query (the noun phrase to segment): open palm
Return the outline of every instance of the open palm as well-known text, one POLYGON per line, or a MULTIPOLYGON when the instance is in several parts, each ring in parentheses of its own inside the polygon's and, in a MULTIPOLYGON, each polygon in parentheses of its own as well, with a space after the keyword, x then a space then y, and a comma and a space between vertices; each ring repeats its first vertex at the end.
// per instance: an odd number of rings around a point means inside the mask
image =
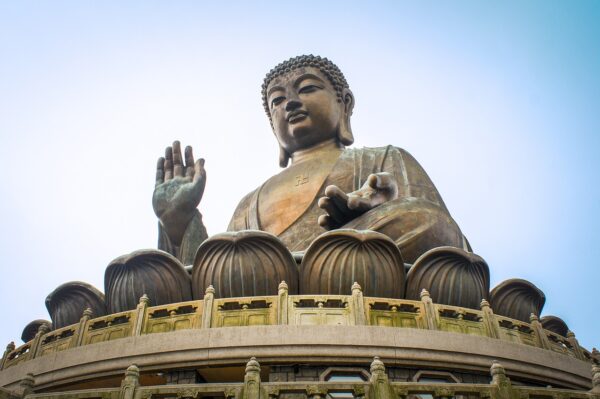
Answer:
POLYGON ((172 146, 166 148, 164 157, 160 157, 157 162, 156 181, 152 202, 154 211, 172 242, 177 245, 180 243, 186 228, 202 198, 206 182, 206 173, 203 159, 194 160, 191 146, 185 147, 185 165, 182 156, 180 142, 176 140, 172 146))

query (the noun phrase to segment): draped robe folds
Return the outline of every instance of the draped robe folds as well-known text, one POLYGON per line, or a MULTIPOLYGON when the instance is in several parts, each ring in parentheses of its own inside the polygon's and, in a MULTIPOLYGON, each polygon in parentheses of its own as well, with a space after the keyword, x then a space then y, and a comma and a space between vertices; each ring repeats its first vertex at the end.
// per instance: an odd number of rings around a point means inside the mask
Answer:
MULTIPOLYGON (((385 234, 394 240, 399 247, 405 262, 412 263, 422 254, 430 249, 441 246, 453 246, 467 249, 468 245, 455 221, 451 217, 439 193, 423 169, 409 153, 399 148, 389 146, 379 148, 345 149, 306 210, 278 235, 291 251, 303 251, 319 235, 325 231, 317 222, 318 216, 325 213, 317 204, 319 198, 324 196, 325 187, 335 185, 347 193, 358 190, 372 173, 387 172, 393 175, 398 185, 399 193, 398 198, 383 204, 363 214, 341 227, 362 230, 373 230, 385 234)), ((232 231, 253 229, 262 231, 259 203, 263 185, 240 200, 227 230, 232 231)))

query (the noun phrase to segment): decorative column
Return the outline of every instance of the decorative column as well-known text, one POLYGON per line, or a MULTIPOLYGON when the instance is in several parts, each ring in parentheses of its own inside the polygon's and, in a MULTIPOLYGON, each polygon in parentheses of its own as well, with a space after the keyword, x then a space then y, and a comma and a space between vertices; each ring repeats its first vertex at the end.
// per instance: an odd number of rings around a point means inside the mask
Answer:
POLYGON ((499 326, 492 309, 488 301, 484 299, 481 300, 480 308, 483 313, 483 321, 487 331, 490 337, 498 339, 501 337, 499 326))
POLYGON ((133 336, 139 336, 142 334, 145 322, 148 304, 149 304, 149 297, 144 293, 140 298, 137 306, 135 312, 135 321, 133 333, 133 336))
POLYGON ((575 355, 578 359, 582 360, 586 360, 586 359, 575 335, 572 331, 568 331, 566 336, 567 340, 572 347, 575 355))
POLYGON ((385 369, 384 363, 376 356, 371 364, 370 368, 371 376, 369 381, 370 385, 370 394, 369 396, 373 399, 394 399, 395 397, 394 393, 392 389, 387 375, 385 369))
POLYGON ((278 285, 278 292, 277 315, 277 324, 281 325, 285 325, 289 324, 288 313, 288 286, 284 280, 278 285))
POLYGON ((87 307, 83 312, 82 316, 80 320, 77 328, 76 335, 72 343, 72 347, 79 346, 83 344, 88 322, 92 318, 93 314, 92 308, 87 307))
POLYGON ((42 343, 42 339, 44 335, 48 333, 50 329, 49 329, 48 325, 44 324, 41 324, 32 342, 30 349, 30 359, 34 358, 38 355, 40 347, 42 343))
POLYGON ((7 360, 10 353, 15 350, 15 346, 14 341, 11 341, 6 347, 6 348, 0 361, 0 370, 4 369, 4 366, 7 360))
POLYGON ((364 303, 363 293, 360 285, 356 282, 354 282, 351 288, 352 292, 352 312, 355 325, 367 325, 364 303))
POLYGON ((551 349, 550 343, 544 329, 539 320, 537 316, 533 313, 531 313, 530 318, 530 322, 533 329, 535 333, 537 341, 539 347, 545 349, 551 349))
POLYGON ((490 371, 492 378, 491 384, 493 385, 491 393, 491 399, 512 399, 512 386, 510 380, 506 375, 505 369, 499 362, 493 361, 490 371))
POLYGON ((244 385, 241 391, 240 395, 240 399, 260 399, 265 395, 261 395, 261 391, 260 366, 255 357, 252 357, 246 366, 244 380, 244 385))
POLYGON ((420 294, 421 301, 423 302, 425 311, 425 317, 428 330, 438 330, 438 318, 437 311, 430 296, 429 292, 425 289, 423 289, 420 294))
POLYGON ((212 315, 214 300, 214 296, 215 290, 213 286, 209 285, 205 291, 204 300, 204 308, 202 316, 202 328, 211 328, 212 315))
POLYGON ((135 394, 135 390, 139 387, 139 378, 140 374, 139 369, 135 364, 128 367, 125 373, 125 378, 122 380, 119 395, 119 399, 133 399, 135 394))

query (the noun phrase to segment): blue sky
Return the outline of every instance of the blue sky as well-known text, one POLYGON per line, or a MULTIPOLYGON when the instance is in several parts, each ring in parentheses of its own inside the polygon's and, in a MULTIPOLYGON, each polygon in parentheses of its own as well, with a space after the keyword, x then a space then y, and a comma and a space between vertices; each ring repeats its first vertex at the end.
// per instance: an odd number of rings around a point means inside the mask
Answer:
POLYGON ((492 286, 510 277, 528 278, 547 294, 545 313, 562 317, 587 349, 600 345, 600 319, 597 314, 600 207, 600 31, 598 2, 325 2, 280 3, 270 2, 4 2, 0 2, 0 166, 3 172, 0 187, 0 302, 4 307, 0 344, 17 341, 24 325, 35 318, 47 318, 44 297, 64 281, 84 280, 102 289, 104 269, 113 258, 136 249, 156 246, 156 221, 151 206, 155 160, 174 138, 194 146, 196 155, 206 158, 208 184, 200 208, 210 234, 224 231, 238 200, 277 171, 277 146, 261 106, 260 88, 265 72, 284 59, 307 52, 328 57, 341 67, 357 99, 352 123, 357 147, 393 144, 411 152, 430 175, 474 249, 490 265, 492 286))

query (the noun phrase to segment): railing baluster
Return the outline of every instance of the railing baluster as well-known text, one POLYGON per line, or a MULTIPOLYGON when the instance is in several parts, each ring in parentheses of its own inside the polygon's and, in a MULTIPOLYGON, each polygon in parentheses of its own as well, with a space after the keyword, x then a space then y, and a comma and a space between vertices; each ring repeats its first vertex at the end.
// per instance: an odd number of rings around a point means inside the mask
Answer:
POLYGON ((145 294, 140 297, 139 302, 136 308, 135 313, 135 320, 133 325, 133 329, 132 336, 139 336, 146 331, 144 331, 144 327, 145 321, 148 316, 147 314, 147 310, 149 302, 149 297, 145 294))
POLYGON ((212 315, 214 303, 214 296, 215 290, 213 286, 209 285, 205 291, 204 302, 204 308, 202 316, 202 328, 210 328, 212 321, 212 315))
POLYGON ((280 325, 286 325, 289 323, 288 316, 288 286, 284 280, 279 284, 278 291, 277 314, 277 323, 280 325))
POLYGON ((427 328, 430 330, 438 330, 438 314, 429 293, 426 289, 423 289, 420 294, 420 298, 424 305, 425 315, 424 314, 427 324, 427 328))
POLYGON ((366 325, 367 323, 365 312, 365 308, 363 295, 361 287, 357 282, 354 282, 351 288, 352 292, 352 311, 355 325, 366 325))
POLYGON ((501 337, 500 329, 498 323, 498 322, 488 301, 484 299, 481 300, 480 308, 483 313, 483 320, 489 335, 492 338, 500 339, 501 337))
POLYGON ((132 365, 127 368, 125 374, 125 378, 122 380, 119 395, 119 399, 134 399, 136 389, 139 387, 139 378, 140 374, 139 369, 136 365, 132 365))

